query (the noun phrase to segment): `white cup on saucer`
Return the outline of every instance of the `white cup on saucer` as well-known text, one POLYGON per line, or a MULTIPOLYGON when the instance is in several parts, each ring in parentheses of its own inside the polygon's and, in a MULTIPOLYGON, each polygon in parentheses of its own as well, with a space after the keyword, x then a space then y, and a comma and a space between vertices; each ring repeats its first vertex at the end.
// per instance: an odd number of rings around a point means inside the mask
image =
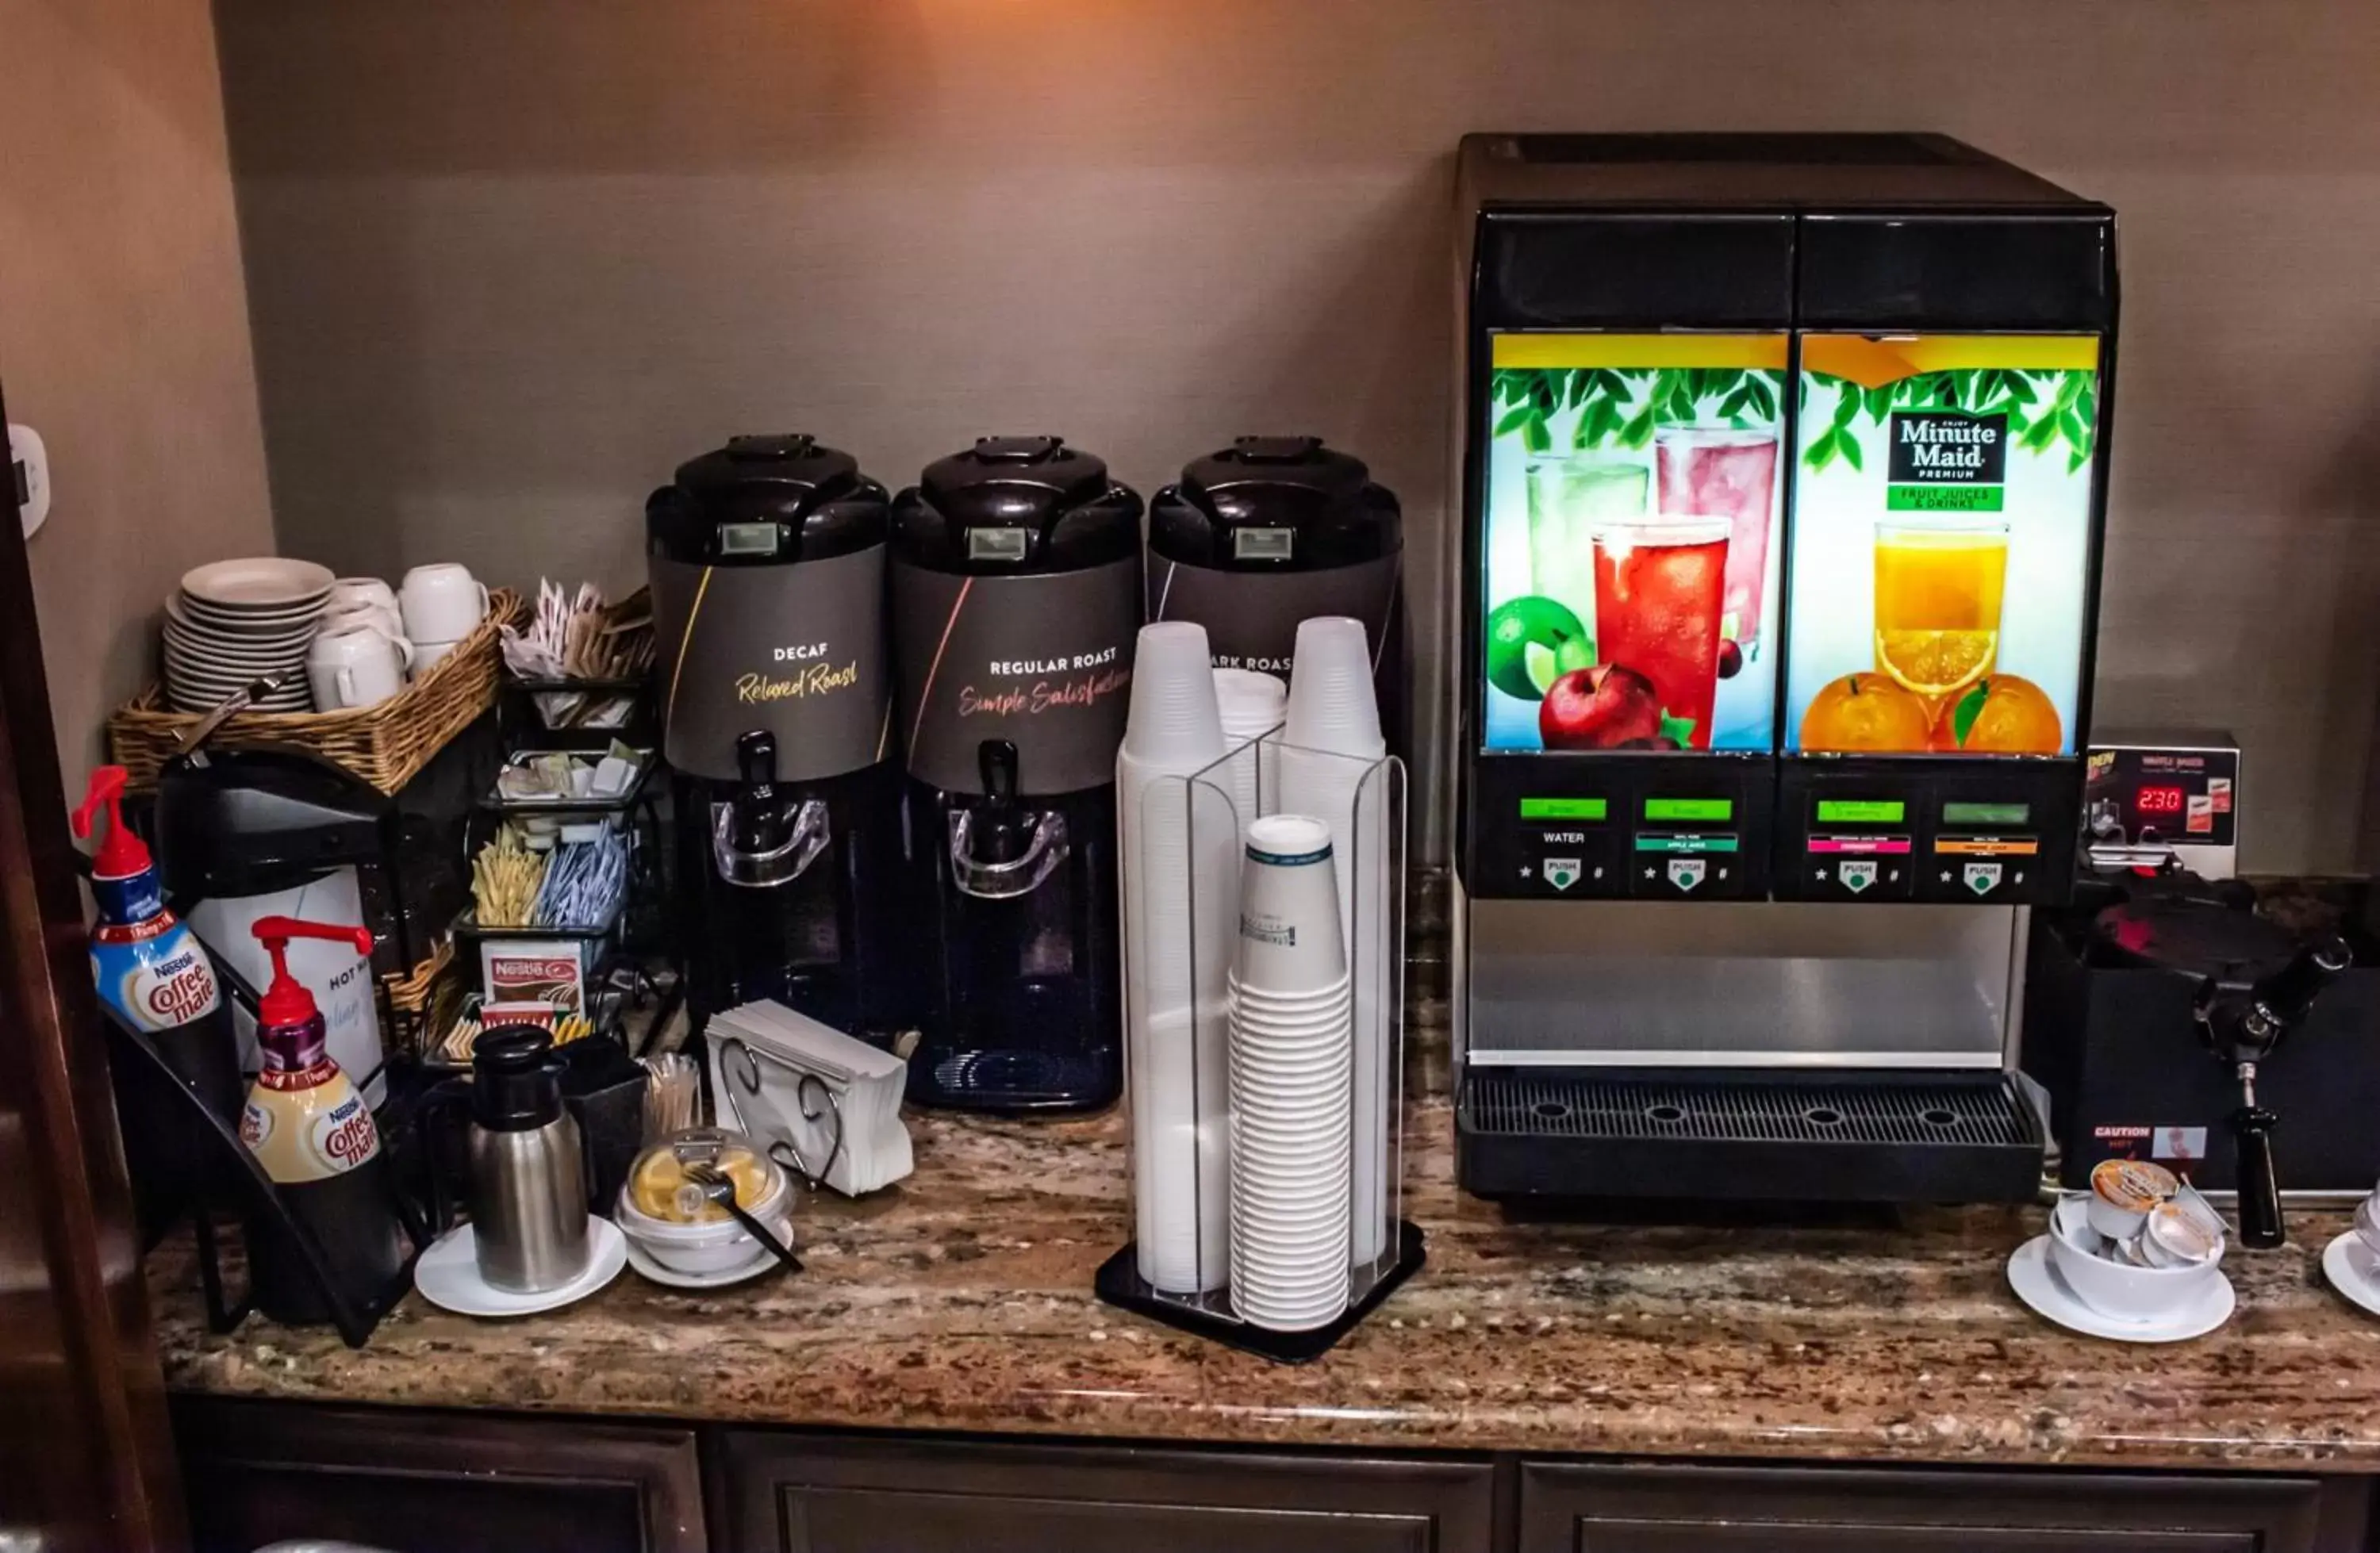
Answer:
POLYGON ((406 574, 398 596, 405 634, 414 641, 426 643, 455 642, 468 635, 487 614, 490 607, 489 590, 461 564, 441 563, 414 567, 406 574))
POLYGON ((372 627, 359 626, 317 636, 309 650, 307 663, 316 710, 328 711, 370 707, 397 694, 405 683, 406 653, 399 642, 372 627))
POLYGON ((386 581, 376 577, 358 576, 336 579, 333 586, 325 604, 325 613, 336 612, 358 605, 373 605, 386 610, 394 617, 400 613, 396 592, 386 581))

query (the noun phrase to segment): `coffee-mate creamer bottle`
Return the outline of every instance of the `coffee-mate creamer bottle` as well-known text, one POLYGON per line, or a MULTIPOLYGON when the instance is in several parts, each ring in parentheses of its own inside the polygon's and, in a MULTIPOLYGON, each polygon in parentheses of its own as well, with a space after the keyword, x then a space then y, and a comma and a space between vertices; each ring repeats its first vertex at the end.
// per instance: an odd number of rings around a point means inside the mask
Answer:
POLYGON ((88 839, 103 807, 106 828, 93 855, 91 890, 99 911, 91 936, 91 962, 98 993, 131 1025, 150 1035, 167 1065, 225 1125, 237 1125, 242 1110, 237 1033, 212 963, 199 938, 165 905, 149 849, 122 821, 120 803, 128 777, 122 766, 103 766, 91 771, 83 803, 71 816, 76 835, 88 839))
MULTIPOLYGON (((369 929, 267 916, 252 925, 273 965, 273 981, 259 1003, 258 1035, 262 1064, 240 1120, 240 1137, 275 1184, 292 1217, 313 1232, 332 1277, 347 1299, 360 1304, 388 1287, 405 1262, 406 1248, 389 1173, 371 1110, 328 1053, 324 1021, 310 992, 286 970, 285 951, 292 939, 346 940, 368 956, 373 944, 369 929)), ((262 1313, 285 1323, 321 1322, 331 1315, 299 1253, 275 1223, 256 1222, 248 1233, 254 1296, 262 1313)))

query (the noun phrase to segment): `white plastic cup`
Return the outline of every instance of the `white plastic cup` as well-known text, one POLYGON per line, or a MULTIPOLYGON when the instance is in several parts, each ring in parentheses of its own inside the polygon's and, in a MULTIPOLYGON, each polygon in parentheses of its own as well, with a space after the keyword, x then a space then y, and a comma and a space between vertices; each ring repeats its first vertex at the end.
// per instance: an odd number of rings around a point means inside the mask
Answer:
POLYGON ((1236 744, 1263 735, 1285 722, 1289 690, 1286 683, 1273 675, 1252 670, 1223 668, 1213 670, 1223 732, 1228 743, 1236 744))
POLYGON ((1283 814, 1260 818, 1249 824, 1241 880, 1236 973, 1242 985, 1259 992, 1295 994, 1330 989, 1348 975, 1330 829, 1324 820, 1307 815, 1283 814))
POLYGON ((1283 743, 1374 760, 1386 752, 1369 648, 1362 622, 1347 616, 1320 616, 1299 623, 1284 722, 1283 743))
POLYGON ((1195 623, 1175 621, 1143 625, 1137 638, 1123 749, 1143 766, 1185 775, 1211 764, 1226 751, 1206 630, 1195 623))

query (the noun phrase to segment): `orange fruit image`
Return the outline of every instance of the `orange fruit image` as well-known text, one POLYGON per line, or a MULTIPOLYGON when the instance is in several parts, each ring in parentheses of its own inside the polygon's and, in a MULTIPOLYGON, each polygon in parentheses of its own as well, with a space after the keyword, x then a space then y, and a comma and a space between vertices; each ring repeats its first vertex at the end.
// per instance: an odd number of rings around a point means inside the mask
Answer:
POLYGON ((1801 744, 1805 750, 1827 752, 1922 752, 1927 749, 1932 731, 1925 700, 1883 673, 1861 672, 1829 681, 1814 698, 1803 712, 1800 731, 1801 744))
POLYGON ((1930 748, 1945 753, 2057 754, 2062 749, 2063 725, 2053 701, 2039 686, 2019 675, 1991 674, 1945 703, 1932 731, 1930 748))

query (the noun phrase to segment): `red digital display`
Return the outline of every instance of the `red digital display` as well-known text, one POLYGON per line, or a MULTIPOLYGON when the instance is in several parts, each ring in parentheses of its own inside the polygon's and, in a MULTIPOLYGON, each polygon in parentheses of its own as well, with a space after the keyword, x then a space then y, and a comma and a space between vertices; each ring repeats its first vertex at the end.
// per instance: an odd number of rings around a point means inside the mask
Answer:
POLYGON ((2185 790, 2177 785, 2143 786, 2137 790, 2135 803, 2137 811, 2144 815, 2170 815, 2182 813, 2186 807, 2185 790))

